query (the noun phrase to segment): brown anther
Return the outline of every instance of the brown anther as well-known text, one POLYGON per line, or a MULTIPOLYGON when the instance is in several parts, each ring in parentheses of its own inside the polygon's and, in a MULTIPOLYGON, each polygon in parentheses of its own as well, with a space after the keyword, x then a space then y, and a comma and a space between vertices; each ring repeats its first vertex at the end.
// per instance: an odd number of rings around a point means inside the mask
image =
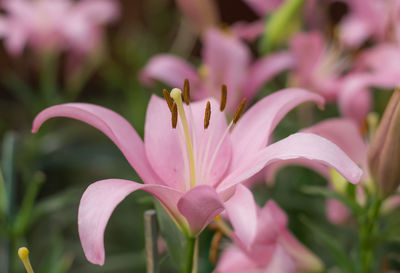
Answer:
POLYGON ((246 98, 244 98, 240 104, 234 115, 233 119, 233 123, 236 124, 241 117, 244 111, 244 110, 246 103, 246 98))
POLYGON ((217 231, 214 235, 212 239, 211 244, 209 256, 209 259, 212 264, 216 264, 218 257, 218 252, 220 243, 222 238, 223 238, 223 234, 221 231, 217 231))
POLYGON ((190 99, 190 84, 188 79, 186 79, 184 81, 183 94, 184 102, 187 104, 185 105, 189 105, 190 99))
POLYGON ((205 111, 204 124, 204 129, 206 129, 210 126, 209 125, 211 114, 211 108, 210 101, 208 101, 206 107, 205 111))
POLYGON ((220 107, 220 111, 223 112, 226 106, 227 98, 227 87, 224 83, 221 87, 221 98, 220 107))
POLYGON ((171 120, 172 124, 172 128, 173 126, 174 130, 177 126, 178 114, 177 108, 177 104, 174 102, 172 106, 171 112, 172 114, 171 120))
POLYGON ((163 95, 166 101, 171 112, 172 112, 173 103, 174 103, 171 97, 170 96, 169 92, 165 89, 163 89, 163 95))

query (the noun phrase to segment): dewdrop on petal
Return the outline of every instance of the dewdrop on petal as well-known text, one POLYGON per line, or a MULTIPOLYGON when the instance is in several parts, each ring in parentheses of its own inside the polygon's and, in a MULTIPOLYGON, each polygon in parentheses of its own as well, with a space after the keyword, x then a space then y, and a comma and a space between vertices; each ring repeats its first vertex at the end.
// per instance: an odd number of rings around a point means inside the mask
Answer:
POLYGON ((28 273, 34 273, 34 272, 31 265, 29 258, 29 250, 25 247, 20 247, 18 251, 18 255, 21 260, 22 261, 27 272, 28 273))

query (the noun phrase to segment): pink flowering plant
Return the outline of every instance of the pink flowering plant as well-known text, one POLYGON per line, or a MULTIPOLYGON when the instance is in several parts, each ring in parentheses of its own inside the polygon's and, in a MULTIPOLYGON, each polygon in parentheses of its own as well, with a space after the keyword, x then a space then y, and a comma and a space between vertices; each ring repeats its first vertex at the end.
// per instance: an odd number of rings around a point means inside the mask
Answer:
POLYGON ((0 0, 0 272, 15 273, 26 272, 57 273, 74 272, 227 273, 399 273, 400 159, 400 0, 179 0, 173 1, 73 0, 0 0), (32 265, 27 250, 32 250, 32 265), (61 117, 82 122, 68 122, 61 117))

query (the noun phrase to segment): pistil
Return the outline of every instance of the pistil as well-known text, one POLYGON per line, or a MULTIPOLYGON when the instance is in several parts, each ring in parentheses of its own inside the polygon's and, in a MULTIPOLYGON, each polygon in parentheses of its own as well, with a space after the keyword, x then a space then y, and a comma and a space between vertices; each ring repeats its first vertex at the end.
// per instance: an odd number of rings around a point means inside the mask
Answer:
POLYGON ((29 250, 25 247, 20 247, 18 251, 18 255, 21 260, 22 261, 27 272, 28 273, 34 273, 34 272, 31 265, 29 258, 29 250))
POLYGON ((192 189, 195 185, 195 164, 194 159, 193 146, 189 128, 187 119, 183 105, 182 96, 182 92, 179 88, 175 88, 171 91, 170 95, 176 104, 178 112, 181 122, 185 137, 187 146, 189 159, 190 179, 190 186, 192 189))

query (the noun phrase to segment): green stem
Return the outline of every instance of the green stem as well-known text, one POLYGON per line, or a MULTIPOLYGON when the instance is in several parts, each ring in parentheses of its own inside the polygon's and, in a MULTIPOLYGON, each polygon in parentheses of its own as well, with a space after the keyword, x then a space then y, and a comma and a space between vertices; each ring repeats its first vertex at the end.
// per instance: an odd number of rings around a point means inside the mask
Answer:
POLYGON ((46 107, 54 103, 55 103, 55 99, 57 90, 57 54, 50 52, 52 53, 43 53, 40 57, 40 86, 42 98, 46 107))
POLYGON ((197 261, 197 254, 198 254, 196 249, 197 245, 197 237, 187 237, 186 250, 186 262, 185 273, 196 273, 197 271, 197 261))
POLYGON ((375 199, 372 203, 367 209, 366 214, 359 219, 360 233, 360 249, 361 269, 361 273, 368 273, 372 272, 371 268, 374 255, 374 244, 375 236, 378 226, 377 220, 379 215, 380 207, 381 209, 382 199, 375 199))

